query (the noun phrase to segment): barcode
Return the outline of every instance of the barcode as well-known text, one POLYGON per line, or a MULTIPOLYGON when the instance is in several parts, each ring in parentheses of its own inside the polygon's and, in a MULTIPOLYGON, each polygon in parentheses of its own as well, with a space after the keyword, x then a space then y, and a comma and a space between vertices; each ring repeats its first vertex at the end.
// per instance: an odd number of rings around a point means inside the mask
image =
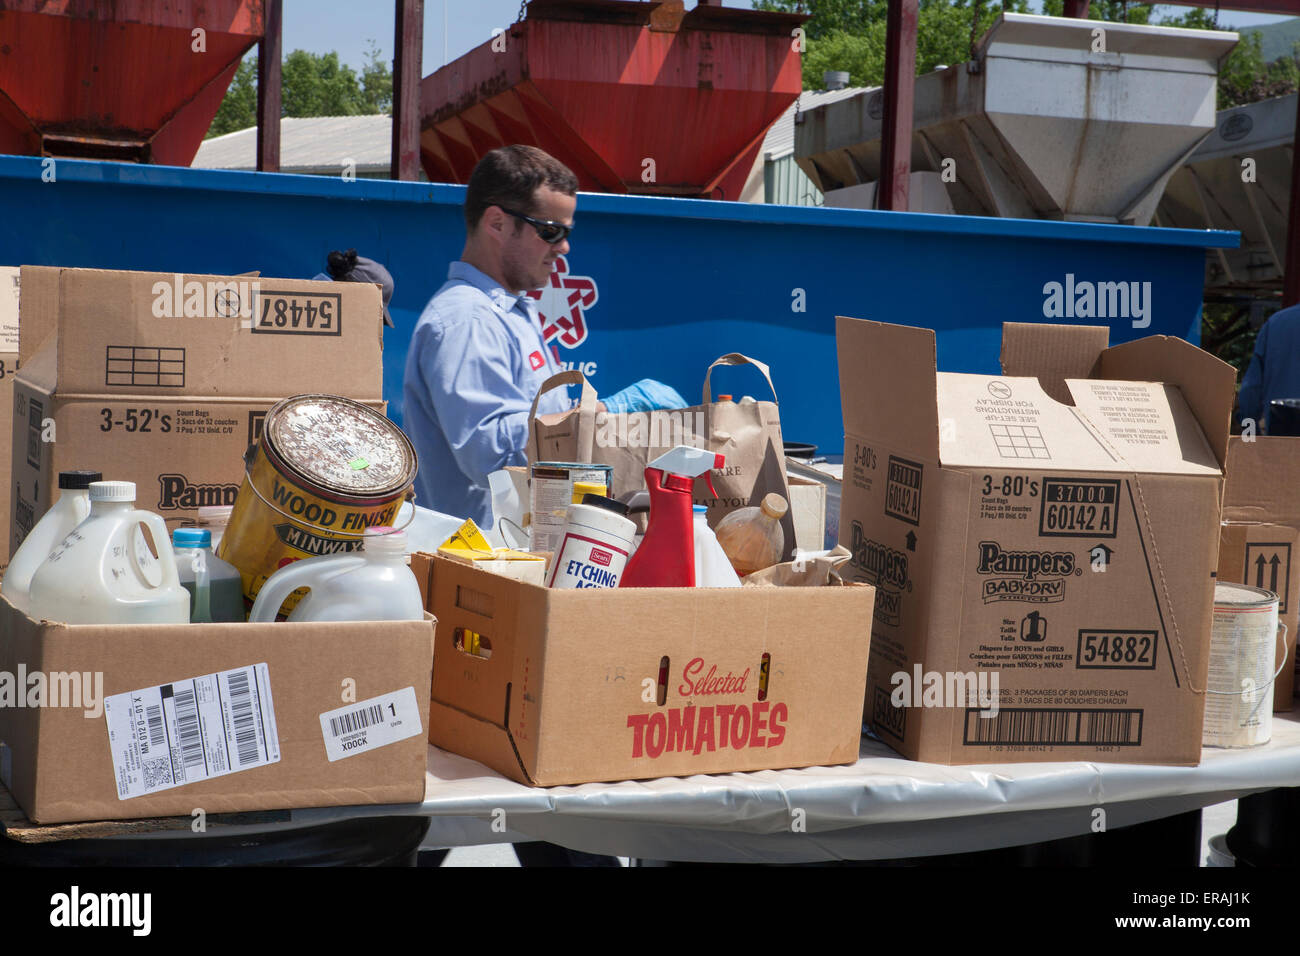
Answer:
POLYGON ((383 721, 383 714, 382 707, 378 705, 373 705, 362 710, 355 711, 330 719, 331 734, 336 737, 372 726, 383 721))
POLYGON ((235 733, 238 760, 241 767, 258 759, 259 751, 247 670, 230 674, 228 687, 231 695, 232 721, 235 733))
POLYGON ((995 717, 981 717, 979 709, 968 709, 966 713, 963 743, 969 745, 988 745, 1011 744, 1078 746, 1101 745, 1136 746, 1141 744, 1143 710, 1055 709, 1002 708, 995 717))
POLYGON ((206 758, 200 733, 199 720, 194 691, 192 687, 175 693, 175 702, 184 769, 187 777, 191 767, 203 765, 206 769, 206 758))
POLYGON ((161 709, 161 705, 149 705, 146 709, 146 717, 148 728, 150 749, 162 746, 165 739, 161 709))
POLYGON ((28 423, 27 462, 31 467, 40 469, 42 461, 43 403, 29 397, 28 402, 29 419, 28 423))

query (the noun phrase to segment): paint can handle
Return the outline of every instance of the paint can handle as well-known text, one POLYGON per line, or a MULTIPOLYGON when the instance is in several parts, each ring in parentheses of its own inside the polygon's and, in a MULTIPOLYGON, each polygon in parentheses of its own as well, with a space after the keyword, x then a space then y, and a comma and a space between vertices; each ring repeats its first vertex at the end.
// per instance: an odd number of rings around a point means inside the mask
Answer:
MULTIPOLYGON (((299 516, 293 515, 285 511, 267 498, 258 490, 250 472, 246 472, 248 479, 247 485, 259 499, 262 503, 275 512, 295 523, 331 537, 352 537, 361 538, 365 536, 367 532, 365 528, 356 532, 327 528, 312 523, 299 516)), ((385 533, 392 533, 405 530, 414 520, 416 513, 413 506, 410 517, 400 526, 393 526, 391 531, 385 533)), ((415 498, 414 488, 407 490, 402 500, 413 502, 415 498)), ((397 510, 400 510, 400 503, 397 510)))

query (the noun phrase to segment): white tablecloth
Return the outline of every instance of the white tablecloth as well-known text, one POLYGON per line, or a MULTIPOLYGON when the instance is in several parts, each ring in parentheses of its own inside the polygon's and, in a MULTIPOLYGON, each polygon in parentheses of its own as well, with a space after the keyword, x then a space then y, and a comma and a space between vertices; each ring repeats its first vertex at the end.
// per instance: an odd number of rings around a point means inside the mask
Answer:
POLYGON ((451 846, 539 839, 586 851, 645 858, 721 862, 809 862, 840 859, 882 859, 969 851, 1038 842, 1091 832, 1100 824, 1110 830, 1203 807, 1259 790, 1300 785, 1300 716, 1275 715, 1272 742, 1250 750, 1204 750, 1201 765, 1193 768, 1075 762, 948 767, 903 760, 881 743, 864 738, 856 765, 543 788, 518 785, 479 763, 430 747, 425 803, 418 807, 346 808, 293 811, 294 825, 382 813, 419 813, 433 817, 427 846, 451 846))

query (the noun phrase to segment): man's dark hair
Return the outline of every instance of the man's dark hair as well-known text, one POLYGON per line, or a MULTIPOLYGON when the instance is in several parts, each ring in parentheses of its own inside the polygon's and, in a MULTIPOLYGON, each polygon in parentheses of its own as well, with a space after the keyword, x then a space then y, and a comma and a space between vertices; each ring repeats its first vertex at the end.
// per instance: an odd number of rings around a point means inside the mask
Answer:
POLYGON ((540 149, 524 145, 512 145, 491 150, 477 163, 469 179, 464 209, 467 230, 473 232, 487 207, 495 205, 528 215, 534 215, 533 197, 539 187, 546 186, 565 195, 576 195, 578 184, 576 176, 562 163, 540 149))

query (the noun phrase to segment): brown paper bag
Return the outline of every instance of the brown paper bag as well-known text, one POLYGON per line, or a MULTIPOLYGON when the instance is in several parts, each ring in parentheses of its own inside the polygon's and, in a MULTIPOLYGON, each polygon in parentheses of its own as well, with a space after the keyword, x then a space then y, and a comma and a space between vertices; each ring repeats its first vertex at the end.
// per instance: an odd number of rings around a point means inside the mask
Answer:
MULTIPOLYGON (((735 352, 720 356, 705 372, 701 405, 678 410, 617 414, 596 411, 596 394, 579 371, 562 372, 543 382, 531 410, 528 455, 530 465, 540 461, 589 462, 612 466, 614 498, 645 487, 644 470, 649 461, 683 443, 724 455, 726 466, 709 474, 717 495, 715 499, 702 479, 696 483, 695 503, 708 506, 710 527, 739 507, 757 506, 765 494, 775 492, 789 499, 778 407, 768 365, 735 352), (773 401, 713 403, 710 374, 717 365, 752 365, 762 373, 772 391, 773 401), (584 387, 578 406, 564 413, 537 416, 536 410, 539 397, 554 387, 579 383, 584 387)), ((792 554, 795 540, 792 514, 788 512, 782 521, 786 558, 792 554)))
POLYGON ((806 587, 837 586, 845 584, 838 570, 851 558, 851 552, 841 544, 826 552, 802 553, 792 561, 779 564, 751 573, 743 579, 743 586, 801 586, 806 587))

